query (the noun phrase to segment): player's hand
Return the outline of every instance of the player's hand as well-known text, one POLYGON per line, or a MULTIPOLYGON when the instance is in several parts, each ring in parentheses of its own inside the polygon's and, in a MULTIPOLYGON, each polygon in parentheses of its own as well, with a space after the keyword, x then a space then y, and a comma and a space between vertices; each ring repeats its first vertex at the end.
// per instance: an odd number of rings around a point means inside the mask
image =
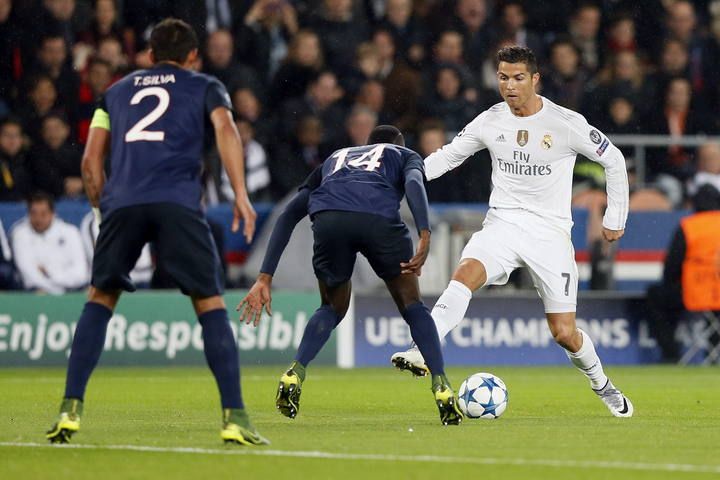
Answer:
POLYGON ((610 242, 614 242, 620 239, 624 234, 624 229, 620 230, 611 230, 604 227, 603 228, 603 236, 606 241, 610 242))
POLYGON ((234 207, 234 216, 231 228, 232 233, 238 232, 240 220, 243 220, 243 233, 248 244, 252 241, 255 231, 255 226, 257 215, 248 198, 247 195, 236 196, 234 207))
POLYGON ((241 312, 239 320, 248 324, 252 324, 257 327, 261 319, 263 306, 268 315, 272 315, 271 302, 271 286, 272 278, 270 275, 261 273, 255 283, 246 296, 241 301, 235 309, 241 312))
POLYGON ((420 276, 422 267, 426 260, 429 253, 430 239, 430 231, 428 230, 421 231, 416 253, 408 262, 401 263, 401 274, 411 273, 420 276))

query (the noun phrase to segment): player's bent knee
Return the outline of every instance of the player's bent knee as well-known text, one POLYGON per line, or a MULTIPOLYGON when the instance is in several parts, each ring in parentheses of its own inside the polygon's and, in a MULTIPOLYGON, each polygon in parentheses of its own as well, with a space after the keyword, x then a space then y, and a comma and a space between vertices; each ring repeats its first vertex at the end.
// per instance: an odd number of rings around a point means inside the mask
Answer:
POLYGON ((88 301, 94 303, 102 305, 113 311, 114 311, 118 301, 121 294, 121 290, 114 290, 108 291, 104 290, 94 287, 90 287, 88 294, 88 301))
POLYGON ((484 286, 487 281, 487 271, 483 263, 478 260, 471 258, 463 258, 458 267, 453 274, 452 279, 463 284, 472 291, 474 291, 484 286))
POLYGON ((202 298, 192 297, 191 300, 195 311, 198 316, 213 310, 225 309, 226 307, 223 298, 218 295, 214 295, 216 296, 202 298))

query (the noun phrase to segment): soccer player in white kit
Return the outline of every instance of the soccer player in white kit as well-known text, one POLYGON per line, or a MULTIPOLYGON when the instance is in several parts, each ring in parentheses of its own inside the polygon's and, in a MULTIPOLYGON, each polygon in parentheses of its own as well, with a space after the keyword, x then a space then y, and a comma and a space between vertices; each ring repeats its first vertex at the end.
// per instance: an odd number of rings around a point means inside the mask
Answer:
MULTIPOLYGON (((447 288, 437 301, 432 313, 441 340, 463 320, 473 291, 487 285, 504 285, 513 270, 520 267, 528 267, 544 306, 549 328, 555 340, 566 352, 569 359, 589 380, 594 391, 615 417, 632 417, 633 405, 607 378, 589 335, 577 328, 575 319, 578 275, 570 233, 572 176, 576 155, 581 154, 601 164, 605 170, 607 189, 607 207, 603 220, 603 236, 610 243, 622 237, 627 217, 629 189, 624 157, 605 135, 590 125, 582 115, 557 105, 534 92, 539 78, 535 56, 530 49, 511 45, 500 50, 497 54, 499 91, 504 101, 479 114, 452 141, 425 159, 426 178, 431 181, 460 165, 474 153, 487 148, 492 160, 492 191, 487 215, 482 230, 473 235, 463 251, 460 262, 447 288)), ((392 362, 396 367, 421 375, 425 374, 425 361, 415 347, 393 355, 392 362)))

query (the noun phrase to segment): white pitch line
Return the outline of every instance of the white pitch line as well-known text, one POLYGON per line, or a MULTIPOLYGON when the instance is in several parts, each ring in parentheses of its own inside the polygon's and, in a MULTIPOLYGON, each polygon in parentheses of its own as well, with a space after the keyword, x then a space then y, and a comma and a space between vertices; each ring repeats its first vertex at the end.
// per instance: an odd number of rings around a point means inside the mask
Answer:
POLYGON ((219 455, 286 457, 316 459, 408 462, 489 465, 532 466, 563 468, 607 469, 700 473, 720 473, 720 465, 679 464, 671 463, 656 464, 652 463, 612 461, 587 461, 513 458, 480 458, 425 455, 399 455, 325 452, 319 451, 291 451, 244 447, 235 449, 213 449, 186 447, 161 447, 134 445, 97 445, 77 444, 55 445, 42 443, 0 442, 0 447, 73 449, 90 450, 112 450, 160 453, 171 453, 219 455))

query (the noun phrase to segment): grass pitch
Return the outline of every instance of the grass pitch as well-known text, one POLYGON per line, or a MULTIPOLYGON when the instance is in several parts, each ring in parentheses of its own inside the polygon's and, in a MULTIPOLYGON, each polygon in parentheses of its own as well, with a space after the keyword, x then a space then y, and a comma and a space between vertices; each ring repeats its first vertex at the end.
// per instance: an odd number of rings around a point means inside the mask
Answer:
POLYGON ((243 393, 255 424, 274 444, 261 448, 225 446, 220 442, 218 396, 210 372, 200 368, 144 369, 98 368, 89 386, 81 432, 74 437, 71 448, 46 446, 43 434, 55 416, 64 384, 63 369, 0 369, 0 479, 203 479, 235 478, 354 479, 489 478, 512 479, 603 479, 720 478, 720 369, 675 367, 607 368, 612 379, 635 403, 634 419, 613 419, 576 369, 566 366, 547 368, 486 367, 451 368, 448 373, 455 389, 468 374, 488 370, 504 379, 510 391, 510 405, 501 420, 467 420, 459 427, 441 427, 431 396, 429 379, 415 379, 389 368, 346 371, 330 368, 310 368, 303 388, 300 415, 292 421, 274 411, 274 393, 282 367, 247 367, 243 369, 243 393))

